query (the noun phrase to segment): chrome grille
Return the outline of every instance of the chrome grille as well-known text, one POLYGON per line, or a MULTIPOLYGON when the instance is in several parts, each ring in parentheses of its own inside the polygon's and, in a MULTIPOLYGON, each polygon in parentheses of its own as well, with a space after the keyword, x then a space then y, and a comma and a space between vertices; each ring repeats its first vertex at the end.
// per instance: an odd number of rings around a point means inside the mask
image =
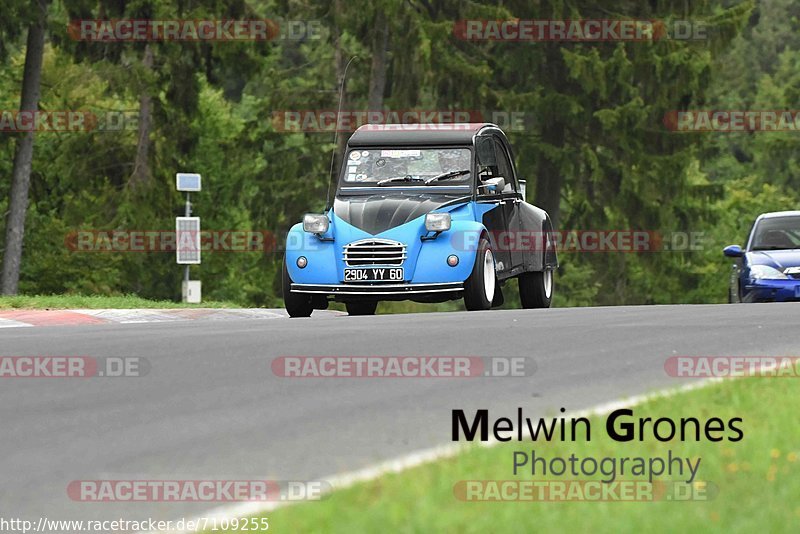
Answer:
POLYGON ((360 266, 374 265, 393 266, 401 266, 406 258, 406 245, 402 243, 383 239, 367 239, 355 242, 344 246, 344 260, 347 266, 355 267, 360 266))

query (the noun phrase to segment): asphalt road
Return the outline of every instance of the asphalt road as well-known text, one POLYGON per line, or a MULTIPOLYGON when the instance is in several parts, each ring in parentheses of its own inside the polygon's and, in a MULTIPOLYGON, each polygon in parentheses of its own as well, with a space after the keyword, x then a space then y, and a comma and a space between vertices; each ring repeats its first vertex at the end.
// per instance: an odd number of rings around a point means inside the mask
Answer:
POLYGON ((209 505, 164 503, 81 503, 68 499, 67 484, 74 479, 247 479, 314 480, 450 441, 450 409, 489 408, 491 416, 514 415, 521 405, 529 416, 551 415, 563 406, 570 412, 610 400, 682 384, 664 373, 664 359, 674 355, 797 355, 796 307, 790 304, 745 305, 627 307, 473 312, 362 317, 322 315, 317 318, 20 328, 0 330, 0 355, 68 355, 144 357, 152 364, 148 375, 139 378, 43 379, 0 378, 0 517, 63 519, 175 519, 202 515, 209 505), (289 355, 380 355, 384 356, 449 355, 524 357, 535 361, 537 372, 526 378, 416 379, 295 379, 275 377, 269 365, 274 358, 289 355))

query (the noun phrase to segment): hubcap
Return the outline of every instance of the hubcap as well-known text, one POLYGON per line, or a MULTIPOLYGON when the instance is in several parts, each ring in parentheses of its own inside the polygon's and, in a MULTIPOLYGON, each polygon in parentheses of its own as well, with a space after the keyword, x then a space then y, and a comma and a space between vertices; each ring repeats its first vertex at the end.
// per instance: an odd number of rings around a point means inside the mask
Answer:
POLYGON ((485 295, 488 301, 492 303, 495 289, 495 268, 493 254, 490 249, 486 249, 484 257, 483 275, 484 279, 484 287, 485 295))
POLYGON ((544 272, 543 276, 544 292, 547 299, 551 297, 553 282, 553 271, 548 269, 544 272))

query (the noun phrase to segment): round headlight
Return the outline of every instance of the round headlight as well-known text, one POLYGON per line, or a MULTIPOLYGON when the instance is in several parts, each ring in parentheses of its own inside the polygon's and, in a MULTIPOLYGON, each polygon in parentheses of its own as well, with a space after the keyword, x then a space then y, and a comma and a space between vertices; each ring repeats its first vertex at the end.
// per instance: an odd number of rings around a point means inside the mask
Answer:
POLYGON ((301 256, 297 259, 296 263, 299 268, 305 268, 307 264, 307 258, 302 256, 301 256))
POLYGON ((459 260, 458 256, 454 255, 450 255, 447 259, 447 264, 452 267, 458 266, 459 260))

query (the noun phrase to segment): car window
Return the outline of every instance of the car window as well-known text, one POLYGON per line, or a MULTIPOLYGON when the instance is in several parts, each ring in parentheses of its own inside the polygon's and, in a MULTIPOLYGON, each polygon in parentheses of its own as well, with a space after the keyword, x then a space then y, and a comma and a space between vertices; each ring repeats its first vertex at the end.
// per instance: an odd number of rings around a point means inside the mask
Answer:
MULTIPOLYGON (((365 150, 353 149, 348 152, 342 179, 344 183, 375 182, 382 180, 410 176, 414 178, 427 179, 450 172, 463 170, 471 171, 471 151, 466 148, 413 148, 391 149, 382 148, 365 150)), ((430 186, 469 182, 471 173, 467 173, 432 183, 430 186)))
POLYGON ((762 219, 757 225, 754 232, 751 250, 770 250, 791 249, 800 248, 800 216, 786 216, 784 217, 773 217, 762 219))
MULTIPOLYGON (((505 179, 506 184, 510 185, 511 187, 510 191, 517 191, 516 185, 511 164, 503 145, 499 140, 495 139, 495 149, 499 174, 505 179)), ((509 190, 507 187, 506 189, 507 193, 509 190)))

